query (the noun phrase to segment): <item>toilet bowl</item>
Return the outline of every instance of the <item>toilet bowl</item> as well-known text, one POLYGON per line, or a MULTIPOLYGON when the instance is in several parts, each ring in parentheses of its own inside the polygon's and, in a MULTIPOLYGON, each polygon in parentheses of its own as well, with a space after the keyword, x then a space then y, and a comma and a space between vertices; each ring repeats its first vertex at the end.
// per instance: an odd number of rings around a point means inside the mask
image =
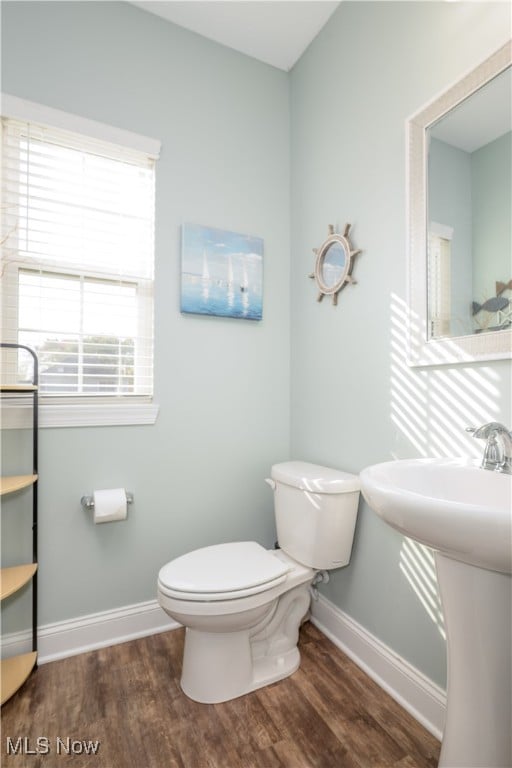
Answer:
POLYGON ((232 699, 292 674, 298 668, 300 659, 297 647, 299 624, 308 611, 310 598, 309 588, 316 571, 296 562, 280 550, 266 550, 255 542, 238 542, 209 547, 184 555, 161 569, 158 581, 158 600, 162 608, 177 621, 186 627, 186 634, 181 683, 182 690, 192 699, 205 703, 216 703, 232 699), (214 570, 195 573, 194 589, 189 581, 187 590, 183 589, 184 581, 177 577, 185 569, 197 564, 202 559, 214 570))
POLYGON ((300 657, 297 646, 300 624, 308 612, 311 598, 310 587, 318 570, 340 567, 349 563, 359 496, 359 477, 344 472, 301 462, 287 462, 273 466, 269 483, 274 491, 274 504, 280 549, 268 550, 253 541, 219 544, 192 551, 164 565, 159 572, 157 590, 159 604, 167 614, 186 627, 181 687, 190 698, 203 703, 218 703, 232 699, 289 676, 299 667, 300 657))

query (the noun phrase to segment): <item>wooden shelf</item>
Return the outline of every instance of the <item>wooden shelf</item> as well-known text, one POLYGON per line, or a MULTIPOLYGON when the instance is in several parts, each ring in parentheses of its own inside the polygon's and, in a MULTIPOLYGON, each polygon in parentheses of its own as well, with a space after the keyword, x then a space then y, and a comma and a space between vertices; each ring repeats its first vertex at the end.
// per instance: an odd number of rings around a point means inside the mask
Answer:
POLYGON ((0 569, 0 600, 4 599, 18 591, 22 587, 31 580, 37 569, 37 563, 31 563, 0 569))
POLYGON ((4 476, 0 478, 0 495, 8 494, 22 489, 34 484, 38 478, 38 475, 34 474, 32 475, 4 476))
POLYGON ((16 656, 4 659, 0 663, 1 689, 1 699, 0 704, 4 704, 21 686, 26 680, 30 674, 37 660, 37 652, 31 652, 26 654, 16 656))
MULTIPOLYGON (((32 410, 32 451, 27 453, 24 470, 32 469, 32 474, 8 475, 0 477, 0 497, 32 487, 31 499, 32 503, 32 560, 37 560, 37 530, 38 516, 37 475, 38 441, 38 359, 35 351, 25 345, 8 342, 0 342, 3 360, 4 350, 25 350, 32 358, 32 381, 28 380, 26 372, 16 367, 16 361, 4 374, 0 383, 0 401, 5 407, 6 414, 12 416, 18 412, 23 413, 23 418, 17 426, 26 427, 25 413, 32 410)), ((30 675, 37 662, 37 562, 31 562, 0 569, 0 602, 7 598, 16 599, 20 590, 31 583, 30 595, 32 604, 32 620, 31 624, 32 644, 32 651, 0 660, 0 705, 4 704, 24 683, 30 675)), ((11 503, 19 502, 22 509, 27 498, 14 498, 11 503)))

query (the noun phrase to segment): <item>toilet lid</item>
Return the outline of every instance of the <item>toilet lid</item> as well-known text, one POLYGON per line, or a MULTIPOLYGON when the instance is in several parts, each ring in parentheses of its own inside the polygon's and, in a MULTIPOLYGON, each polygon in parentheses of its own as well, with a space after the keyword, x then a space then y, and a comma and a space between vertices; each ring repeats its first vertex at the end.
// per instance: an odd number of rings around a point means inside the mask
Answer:
POLYGON ((159 575, 159 583, 171 593, 183 593, 183 599, 214 599, 214 595, 219 599, 257 593, 278 584, 286 578, 290 566, 255 542, 237 542, 210 546, 196 550, 175 559, 161 568, 159 575))

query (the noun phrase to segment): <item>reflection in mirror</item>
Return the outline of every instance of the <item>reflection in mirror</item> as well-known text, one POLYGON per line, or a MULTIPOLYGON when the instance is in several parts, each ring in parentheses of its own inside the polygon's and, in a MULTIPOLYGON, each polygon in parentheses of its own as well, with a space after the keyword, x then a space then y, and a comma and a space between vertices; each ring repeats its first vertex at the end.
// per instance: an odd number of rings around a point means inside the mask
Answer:
POLYGON ((408 361, 410 365, 436 365, 448 363, 512 358, 512 263, 511 258, 512 90, 512 40, 508 42, 487 59, 407 120, 408 178, 408 266, 409 284, 407 333, 408 343, 408 361))
POLYGON ((338 242, 333 242, 328 248, 324 254, 321 267, 323 283, 328 287, 332 287, 338 283, 342 277, 345 267, 346 259, 344 247, 338 242))
POLYGON ((427 206, 428 210, 428 338, 457 337, 509 328, 512 323, 512 293, 508 287, 500 291, 499 285, 508 285, 512 276, 511 212, 512 208, 511 181, 512 158, 511 107, 512 85, 511 68, 491 80, 427 128, 428 166, 427 206))

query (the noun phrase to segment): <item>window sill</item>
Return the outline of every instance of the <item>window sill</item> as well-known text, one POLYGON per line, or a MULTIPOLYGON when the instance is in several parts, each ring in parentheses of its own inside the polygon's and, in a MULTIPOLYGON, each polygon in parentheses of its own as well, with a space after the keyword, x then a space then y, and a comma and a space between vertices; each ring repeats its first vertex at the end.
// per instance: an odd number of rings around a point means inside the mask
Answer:
MULTIPOLYGON (((99 403, 39 404, 39 427, 45 428, 84 427, 109 426, 144 425, 155 424, 160 406, 150 402, 106 403, 99 403)), ((31 426, 31 419, 32 407, 25 401, 17 398, 5 404, 2 410, 2 428, 7 429, 26 428, 31 426)))

